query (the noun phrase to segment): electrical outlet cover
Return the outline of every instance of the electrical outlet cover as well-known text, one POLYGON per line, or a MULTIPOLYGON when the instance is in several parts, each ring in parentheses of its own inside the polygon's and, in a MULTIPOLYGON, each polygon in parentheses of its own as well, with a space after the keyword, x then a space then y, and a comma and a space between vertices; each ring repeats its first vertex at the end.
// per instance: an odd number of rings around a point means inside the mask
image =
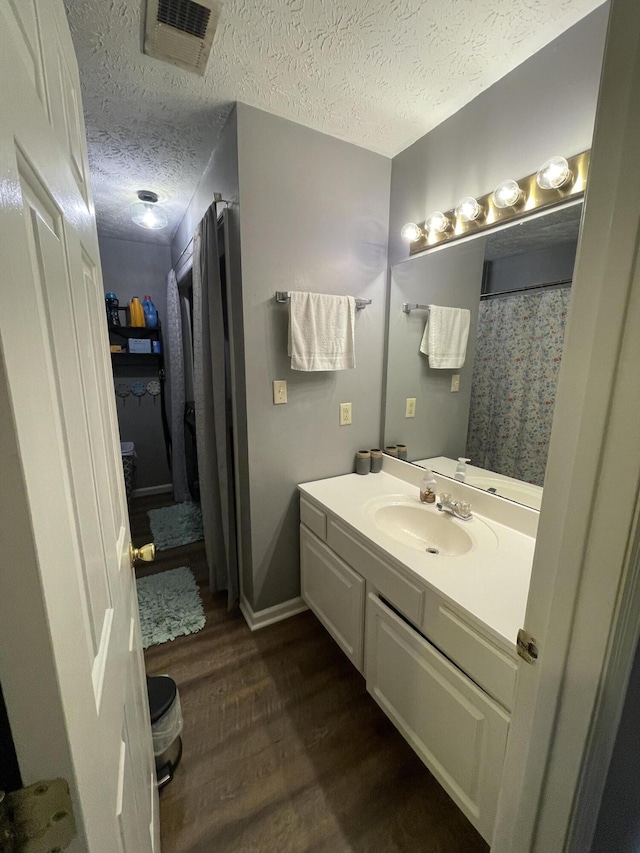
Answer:
POLYGON ((352 421, 352 405, 349 401, 349 403, 340 403, 339 414, 340 412, 340 426, 351 425, 352 421))

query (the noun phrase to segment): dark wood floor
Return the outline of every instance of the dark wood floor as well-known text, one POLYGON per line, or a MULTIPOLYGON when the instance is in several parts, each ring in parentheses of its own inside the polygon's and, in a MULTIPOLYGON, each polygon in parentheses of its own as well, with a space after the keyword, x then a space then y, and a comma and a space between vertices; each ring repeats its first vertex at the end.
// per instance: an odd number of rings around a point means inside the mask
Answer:
MULTIPOLYGON (((225 595, 210 596, 204 581, 202 543, 190 547, 189 559, 197 562, 207 621, 203 631, 147 650, 145 657, 149 674, 169 673, 178 683, 184 715, 184 756, 174 779, 160 795, 163 853, 325 853, 409 851, 413 853, 484 853, 489 849, 366 692, 364 681, 311 613, 305 613, 251 634, 239 612, 227 613, 225 595)), ((143 544, 148 533, 146 510, 160 501, 132 501, 132 528, 135 545, 143 544)), ((160 554, 163 569, 187 564, 185 547, 160 554)))
MULTIPOLYGON (((191 568, 197 580, 206 580, 208 573, 205 558, 203 542, 199 541, 185 546, 164 551, 156 551, 155 562, 136 566, 136 576, 141 577, 183 566, 191 568)), ((153 541, 148 515, 149 510, 172 505, 174 502, 170 494, 162 494, 132 499, 129 504, 129 513, 132 541, 136 548, 153 541)))

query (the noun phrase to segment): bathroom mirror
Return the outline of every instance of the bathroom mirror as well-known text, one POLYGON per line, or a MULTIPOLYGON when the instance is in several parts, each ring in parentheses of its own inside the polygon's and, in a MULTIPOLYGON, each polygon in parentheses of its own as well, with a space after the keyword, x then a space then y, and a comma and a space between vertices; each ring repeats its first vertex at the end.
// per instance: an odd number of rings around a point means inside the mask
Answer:
POLYGON ((553 411, 582 207, 581 200, 523 220, 471 240, 453 243, 409 259, 391 268, 386 374, 384 445, 407 444, 408 460, 448 476, 455 476, 458 457, 467 457, 472 461, 458 477, 468 483, 536 508, 540 506, 553 411), (470 327, 464 366, 458 369, 434 369, 419 350, 429 313, 423 306, 404 311, 405 302, 413 306, 438 305, 470 309, 470 327), (415 416, 407 417, 411 399, 415 398, 415 416))

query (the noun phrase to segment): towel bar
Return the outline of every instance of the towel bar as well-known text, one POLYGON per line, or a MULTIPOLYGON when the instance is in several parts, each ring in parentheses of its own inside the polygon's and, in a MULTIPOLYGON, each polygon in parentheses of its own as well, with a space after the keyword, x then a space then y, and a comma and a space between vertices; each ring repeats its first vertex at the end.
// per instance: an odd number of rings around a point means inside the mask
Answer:
MULTIPOLYGON (((275 298, 278 303, 285 303, 289 300, 290 296, 289 292, 285 291, 276 291, 275 298)), ((366 299, 356 298, 355 301, 356 305, 356 309, 360 310, 365 308, 368 305, 372 304, 372 299, 366 299)))
POLYGON ((407 314, 411 313, 412 310, 426 310, 427 312, 430 310, 428 305, 419 304, 415 303, 410 303, 404 302, 402 308, 403 312, 407 314))

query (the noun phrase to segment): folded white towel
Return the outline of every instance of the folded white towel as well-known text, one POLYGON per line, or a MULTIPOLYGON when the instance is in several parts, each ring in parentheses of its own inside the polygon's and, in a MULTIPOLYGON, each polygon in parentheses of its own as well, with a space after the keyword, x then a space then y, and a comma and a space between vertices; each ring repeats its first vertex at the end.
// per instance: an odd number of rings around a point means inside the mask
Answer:
POLYGON ((348 296, 337 296, 304 292, 290 292, 289 324, 289 352, 292 369, 304 371, 329 371, 355 368, 355 298, 348 296))
POLYGON ((470 321, 470 311, 466 309, 429 305, 429 315, 420 347, 420 352, 429 356, 429 364, 431 368, 447 369, 463 367, 465 361, 470 321))

